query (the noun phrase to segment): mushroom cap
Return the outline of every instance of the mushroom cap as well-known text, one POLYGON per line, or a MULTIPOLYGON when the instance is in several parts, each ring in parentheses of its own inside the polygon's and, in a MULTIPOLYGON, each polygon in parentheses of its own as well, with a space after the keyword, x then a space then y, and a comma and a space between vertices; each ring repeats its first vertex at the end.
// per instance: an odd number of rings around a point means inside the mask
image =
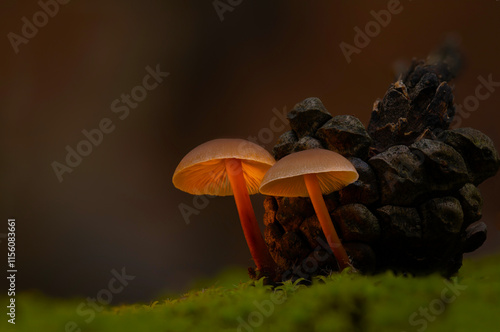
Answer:
POLYGON ((243 173, 249 194, 254 194, 259 192, 259 187, 260 183, 268 169, 276 162, 270 153, 260 146, 246 140, 240 139, 215 139, 202 144, 192 150, 181 160, 174 173, 172 181, 175 187, 179 189, 194 195, 231 196, 233 192, 227 175, 225 159, 237 159, 241 160, 243 173))
POLYGON ((288 197, 309 197, 303 176, 304 174, 316 174, 322 193, 327 194, 341 189, 351 183, 357 180, 359 176, 354 166, 345 158, 341 155, 331 150, 319 149, 311 149, 290 154, 276 162, 274 166, 269 169, 261 183, 260 190, 261 194, 288 197))

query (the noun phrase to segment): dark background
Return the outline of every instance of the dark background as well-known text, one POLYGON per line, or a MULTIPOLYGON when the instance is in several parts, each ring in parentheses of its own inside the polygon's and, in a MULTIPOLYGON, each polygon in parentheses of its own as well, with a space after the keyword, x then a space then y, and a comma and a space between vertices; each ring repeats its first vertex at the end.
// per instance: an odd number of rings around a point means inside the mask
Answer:
MULTIPOLYGON (((387 8, 387 1, 243 1, 220 20, 211 1, 73 1, 59 7, 59 13, 15 54, 7 36, 10 31, 20 35, 23 15, 30 19, 40 8, 36 1, 4 0, 0 5, 0 71, 1 233, 6 233, 7 217, 17 218, 18 289, 36 289, 50 296, 93 296, 109 282, 111 270, 124 268, 136 278, 115 301, 148 301, 164 291, 181 291, 197 279, 210 276, 229 266, 246 267, 252 265, 232 198, 215 198, 186 224, 178 208, 181 203, 193 206, 193 197, 174 188, 170 180, 176 165, 189 150, 208 140, 221 137, 247 138, 269 127, 273 109, 291 108, 306 97, 318 96, 332 114, 352 114, 367 124, 373 102, 382 96, 394 78, 394 69, 415 57, 424 57, 450 33, 460 36, 466 57, 466 67, 455 83, 455 100, 458 105, 476 90, 479 75, 500 81, 499 53, 500 1, 400 1, 403 8, 348 64, 339 47, 340 42, 353 43, 355 25, 362 28, 373 19, 369 12, 387 8), (80 131, 95 129, 102 118, 111 118, 116 127, 88 157, 59 183, 51 166, 53 161, 64 162, 67 144, 74 148, 84 137, 80 131), (146 66, 157 66, 171 74, 123 121, 111 112, 110 103, 142 82, 146 66)), ((484 198, 483 220, 489 225, 489 239, 475 256, 499 251, 500 209, 498 203, 500 180, 498 176, 479 186, 484 198)), ((500 149, 499 115, 500 91, 496 91, 463 121, 463 126, 475 127, 490 136, 500 149)), ((262 216, 262 196, 253 198, 258 218, 262 216)), ((270 149, 281 132, 276 132, 271 143, 265 146, 270 149)), ((6 251, 5 239, 0 238, 3 256, 6 251)))

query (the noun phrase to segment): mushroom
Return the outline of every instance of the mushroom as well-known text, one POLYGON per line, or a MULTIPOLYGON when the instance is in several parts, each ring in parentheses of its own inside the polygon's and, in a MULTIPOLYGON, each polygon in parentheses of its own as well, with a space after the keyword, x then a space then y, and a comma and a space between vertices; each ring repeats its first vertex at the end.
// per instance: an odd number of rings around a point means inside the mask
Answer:
POLYGON ((274 279, 277 267, 268 250, 259 228, 249 195, 259 193, 259 185, 267 170, 275 163, 275 159, 264 149, 260 146, 242 139, 215 139, 200 145, 192 150, 181 160, 174 173, 172 181, 175 187, 179 189, 194 195, 234 196, 241 224, 248 247, 258 270, 265 275, 274 279))
POLYGON ((290 197, 310 197, 311 201, 328 243, 339 265, 340 270, 351 265, 347 254, 337 234, 324 201, 322 194, 327 194, 339 190, 358 179, 358 174, 354 166, 343 156, 333 151, 322 149, 311 149, 290 154, 280 160, 268 170, 261 183, 260 190, 262 194, 268 195, 290 197))

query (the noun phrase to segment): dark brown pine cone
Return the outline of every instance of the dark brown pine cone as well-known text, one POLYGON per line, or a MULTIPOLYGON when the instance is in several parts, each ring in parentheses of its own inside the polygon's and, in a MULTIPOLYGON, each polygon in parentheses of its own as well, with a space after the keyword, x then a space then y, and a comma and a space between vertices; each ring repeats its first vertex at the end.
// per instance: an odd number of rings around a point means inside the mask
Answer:
MULTIPOLYGON (((277 160, 291 153, 312 148, 323 148, 339 152, 351 161, 359 173, 358 181, 337 192, 324 197, 335 227, 355 267, 363 273, 375 273, 390 269, 398 272, 419 275, 437 272, 447 277, 457 272, 461 265, 463 253, 474 251, 482 245, 486 237, 486 225, 481 221, 482 198, 477 186, 486 179, 495 175, 500 167, 500 159, 491 139, 477 130, 469 128, 449 129, 454 113, 452 90, 448 84, 459 68, 460 60, 456 51, 444 48, 426 61, 413 61, 412 65, 388 90, 383 99, 376 102, 367 131, 358 118, 348 115, 331 116, 318 98, 309 98, 296 105, 288 114, 291 130, 281 136, 273 149, 273 154, 277 160)), ((272 255, 281 270, 282 279, 303 277, 307 279, 315 275, 322 275, 338 270, 336 261, 327 244, 309 198, 268 197, 264 200, 265 239, 272 255)))

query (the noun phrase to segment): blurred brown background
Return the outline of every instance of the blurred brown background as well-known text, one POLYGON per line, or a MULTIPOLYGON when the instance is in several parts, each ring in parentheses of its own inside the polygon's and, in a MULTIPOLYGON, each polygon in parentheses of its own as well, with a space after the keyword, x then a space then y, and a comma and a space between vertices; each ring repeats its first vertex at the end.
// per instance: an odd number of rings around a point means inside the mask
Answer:
MULTIPOLYGON (((178 208, 181 203, 193 206, 193 197, 173 188, 171 177, 178 162, 191 149, 202 142, 219 137, 247 137, 269 127, 273 109, 291 108, 306 97, 318 96, 332 114, 353 114, 367 124, 373 102, 383 96, 394 77, 395 62, 425 56, 438 45, 448 33, 459 34, 466 57, 466 67, 455 83, 455 101, 459 104, 476 89, 479 74, 500 82, 499 50, 500 1, 401 1, 402 10, 348 64, 339 47, 340 42, 353 43, 355 25, 361 28, 374 19, 369 12, 387 8, 387 2, 357 1, 243 1, 220 19, 211 1, 110 1, 96 2, 73 1, 59 7, 59 12, 15 53, 7 36, 10 31, 21 35, 23 15, 30 20, 41 9, 37 1, 6 0, 1 2, 0 82, 1 222, 0 233, 6 233, 7 217, 17 218, 18 288, 37 289, 51 296, 93 296, 109 282, 111 269, 122 269, 137 277, 115 301, 149 301, 163 291, 184 289, 194 280, 215 274, 227 266, 251 266, 251 261, 232 198, 209 199, 209 204, 186 224, 178 208), (80 131, 95 129, 103 118, 111 118, 117 129, 105 136, 102 143, 59 183, 51 165, 53 161, 64 162, 67 144, 74 148, 84 137, 80 131), (147 66, 157 66, 171 74, 121 121, 111 110, 111 102, 141 83, 147 66)), ((500 180, 498 176, 480 185, 484 198, 484 220, 489 226, 489 239, 475 255, 499 252, 500 209, 498 203, 500 180)), ((500 146, 499 116, 500 88, 481 104, 462 124, 486 132, 500 146)), ((252 197, 258 217, 262 216, 262 197, 252 197)), ((0 239, 2 256, 6 251, 5 239, 0 239)), ((277 132, 267 148, 271 147, 281 132, 277 132)))

